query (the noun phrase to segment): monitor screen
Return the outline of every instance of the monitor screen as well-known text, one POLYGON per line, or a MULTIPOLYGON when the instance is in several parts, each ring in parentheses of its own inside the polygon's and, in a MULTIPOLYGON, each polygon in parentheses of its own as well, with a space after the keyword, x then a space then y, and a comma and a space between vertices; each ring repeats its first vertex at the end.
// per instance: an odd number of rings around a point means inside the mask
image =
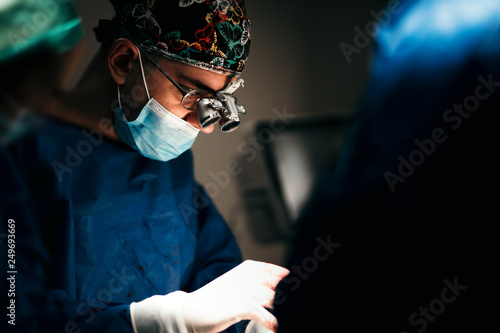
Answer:
POLYGON ((327 172, 332 172, 335 168, 338 156, 346 135, 352 123, 351 117, 335 115, 297 117, 288 121, 286 125, 278 127, 270 121, 262 121, 255 124, 251 130, 258 143, 255 160, 250 161, 242 156, 240 160, 243 172, 238 175, 240 193, 242 197, 248 222, 255 237, 258 241, 267 242, 290 237, 293 233, 294 227, 313 192, 315 183, 327 172))

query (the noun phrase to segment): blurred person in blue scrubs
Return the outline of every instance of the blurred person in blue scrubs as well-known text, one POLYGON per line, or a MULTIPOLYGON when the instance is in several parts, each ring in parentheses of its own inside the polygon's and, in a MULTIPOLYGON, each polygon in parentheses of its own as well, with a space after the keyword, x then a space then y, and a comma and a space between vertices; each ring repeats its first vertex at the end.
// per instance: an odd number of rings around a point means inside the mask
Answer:
POLYGON ((0 179, 0 250, 4 259, 2 265, 3 276, 1 283, 2 332, 40 332, 39 323, 52 310, 45 295, 50 273, 48 252, 42 240, 38 218, 23 174, 7 149, 8 144, 30 130, 36 123, 38 114, 46 112, 65 92, 66 84, 73 72, 81 54, 82 30, 79 18, 71 1, 60 2, 52 1, 13 0, 0 2, 0 179))
POLYGON ((47 296, 54 311, 41 322, 43 330, 90 332, 244 332, 249 319, 255 328, 257 324, 276 331, 276 319, 266 308, 271 308, 275 286, 288 271, 273 264, 242 260, 239 248, 228 226, 217 211, 203 188, 194 180, 191 147, 200 130, 209 134, 214 128, 200 126, 196 103, 200 98, 212 99, 229 98, 220 92, 236 83, 247 60, 250 43, 250 24, 243 1, 112 1, 116 14, 111 20, 101 20, 94 31, 102 46, 73 91, 52 104, 48 114, 35 129, 12 142, 8 148, 25 182, 49 261, 46 280, 47 296))
POLYGON ((398 15, 387 12, 374 41, 371 75, 358 119, 347 138, 336 169, 318 185, 294 242, 287 266, 291 272, 278 286, 274 312, 279 322, 278 332, 488 332, 498 328, 497 285, 499 278, 497 267, 499 249, 494 224, 498 213, 497 192, 500 187, 497 152, 500 142, 500 2, 492 0, 423 0, 391 3, 398 15))

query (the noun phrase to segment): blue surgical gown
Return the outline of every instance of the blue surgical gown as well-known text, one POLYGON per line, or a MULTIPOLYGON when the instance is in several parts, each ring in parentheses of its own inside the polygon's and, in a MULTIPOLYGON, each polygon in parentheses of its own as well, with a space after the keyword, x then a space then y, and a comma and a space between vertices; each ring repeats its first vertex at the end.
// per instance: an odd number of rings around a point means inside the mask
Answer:
MULTIPOLYGON (((40 252, 47 253, 43 262, 42 277, 35 279, 43 282, 43 287, 26 296, 28 304, 32 295, 43 298, 38 314, 34 313, 32 318, 40 317, 39 328, 52 331, 111 332, 133 332, 128 305, 154 295, 167 294, 176 290, 194 291, 241 262, 241 254, 233 235, 204 190, 194 179, 192 153, 188 151, 167 163, 144 158, 136 151, 105 140, 97 130, 88 130, 54 120, 45 119, 40 127, 10 145, 9 150, 18 173, 22 175, 29 198, 22 202, 33 218, 30 222, 38 233, 40 244, 23 254, 29 258, 40 252)), ((228 328, 229 332, 239 332, 245 326, 241 323, 228 328)), ((21 216, 16 222, 19 230, 25 222, 21 216)))

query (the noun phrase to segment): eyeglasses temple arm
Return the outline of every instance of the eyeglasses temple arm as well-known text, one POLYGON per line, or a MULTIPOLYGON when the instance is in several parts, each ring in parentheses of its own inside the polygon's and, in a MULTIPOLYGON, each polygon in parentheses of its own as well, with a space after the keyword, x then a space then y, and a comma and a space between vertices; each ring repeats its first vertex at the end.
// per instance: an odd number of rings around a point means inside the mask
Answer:
POLYGON ((183 95, 184 96, 188 93, 163 70, 153 59, 132 37, 125 28, 121 28, 121 30, 126 37, 126 38, 130 40, 147 59, 151 61, 156 68, 165 76, 169 79, 169 80, 183 95))

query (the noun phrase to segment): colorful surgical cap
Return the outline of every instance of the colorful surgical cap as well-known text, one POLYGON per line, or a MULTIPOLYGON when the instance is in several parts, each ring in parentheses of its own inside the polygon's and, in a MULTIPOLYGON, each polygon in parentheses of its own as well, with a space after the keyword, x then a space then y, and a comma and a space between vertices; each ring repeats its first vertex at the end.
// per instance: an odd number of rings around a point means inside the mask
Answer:
POLYGON ((68 50, 76 45, 83 35, 83 31, 80 24, 81 20, 77 14, 72 0, 0 0, 0 62, 10 60, 19 55, 23 55, 28 52, 42 52, 47 51, 60 53, 68 50))
POLYGON ((101 20, 99 26, 95 30, 98 39, 109 30, 111 25, 126 29, 133 39, 147 51, 177 61, 228 75, 237 76, 243 69, 249 53, 251 23, 246 15, 244 1, 240 0, 151 0, 144 1, 134 0, 111 0, 116 12, 112 22, 101 20))

